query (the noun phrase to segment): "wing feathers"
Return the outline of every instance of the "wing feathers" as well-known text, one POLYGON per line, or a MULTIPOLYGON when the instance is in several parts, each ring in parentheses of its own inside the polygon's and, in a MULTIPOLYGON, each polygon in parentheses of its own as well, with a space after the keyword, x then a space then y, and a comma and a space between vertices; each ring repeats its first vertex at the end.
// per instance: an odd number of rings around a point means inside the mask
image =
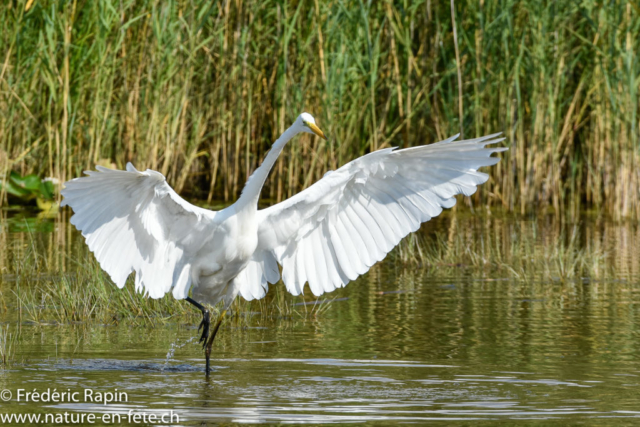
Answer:
MULTIPOLYGON (((386 149, 377 151, 352 161, 336 171, 327 174, 318 182, 290 199, 259 212, 259 237, 258 252, 270 254, 271 260, 264 265, 272 271, 277 271, 276 261, 282 265, 282 278, 288 290, 296 295, 301 293, 306 282, 315 296, 344 285, 367 271, 376 262, 382 259, 407 234, 418 229, 420 224, 440 214, 443 208, 451 208, 455 203, 457 194, 472 195, 478 186, 487 181, 489 175, 476 171, 479 167, 495 165, 500 159, 491 157, 492 153, 504 151, 507 147, 485 148, 485 146, 505 140, 494 134, 474 139, 454 142, 455 137, 433 144, 400 150, 386 149)), ((268 281, 274 283, 278 276, 274 273, 268 281)))
POLYGON ((152 298, 158 298, 173 289, 177 298, 187 297, 190 284, 189 254, 193 254, 201 248, 207 239, 193 239, 193 235, 202 236, 212 232, 216 225, 214 212, 205 210, 192 205, 183 200, 169 187, 161 173, 148 170, 142 173, 127 163, 126 171, 114 170, 98 166, 96 171, 85 172, 87 176, 69 181, 62 192, 64 199, 62 205, 70 205, 75 212, 70 222, 79 229, 102 267, 111 277, 118 287, 123 287, 131 271, 136 273, 135 285, 137 290, 147 292, 152 298))

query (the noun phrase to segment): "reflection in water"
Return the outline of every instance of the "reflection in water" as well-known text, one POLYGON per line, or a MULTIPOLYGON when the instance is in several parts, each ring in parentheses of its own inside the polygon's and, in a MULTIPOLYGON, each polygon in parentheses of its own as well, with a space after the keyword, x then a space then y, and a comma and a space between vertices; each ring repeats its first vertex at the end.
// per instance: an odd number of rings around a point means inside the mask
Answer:
MULTIPOLYGON (((181 424, 196 425, 201 422, 336 423, 380 421, 384 424, 418 422, 435 419, 452 421, 528 419, 543 425, 597 417, 603 423, 631 422, 640 415, 638 393, 640 385, 640 298, 637 224, 585 219, 574 227, 546 217, 535 221, 515 218, 460 215, 440 218, 423 227, 425 241, 441 240, 437 247, 415 255, 419 262, 399 263, 404 255, 396 254, 356 282, 328 296, 337 298, 318 316, 293 316, 272 320, 259 316, 229 319, 218 338, 212 363, 216 368, 209 381, 204 379, 200 345, 193 339, 196 326, 177 320, 154 328, 84 324, 39 327, 22 322, 16 357, 19 363, 0 375, 0 388, 124 390, 130 400, 106 406, 88 402, 22 405, 11 401, 2 410, 47 412, 70 410, 84 412, 177 411, 181 424)), ((59 274, 73 274, 78 263, 89 259, 84 245, 65 217, 30 222, 6 213, 0 227, 0 289, 6 308, 3 319, 17 325, 17 306, 12 293, 16 275, 28 274, 20 264, 28 255, 42 264, 33 284, 59 274)), ((313 309, 312 298, 295 304, 294 313, 313 309)))

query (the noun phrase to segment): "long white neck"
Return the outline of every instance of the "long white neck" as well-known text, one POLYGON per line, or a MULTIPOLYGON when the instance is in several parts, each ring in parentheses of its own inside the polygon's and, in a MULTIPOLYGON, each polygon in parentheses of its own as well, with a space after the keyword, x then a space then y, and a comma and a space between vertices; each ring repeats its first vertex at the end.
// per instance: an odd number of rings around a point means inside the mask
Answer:
POLYGON ((300 132, 295 123, 285 131, 275 142, 262 163, 248 179, 243 189, 240 197, 235 204, 237 210, 245 207, 254 207, 256 210, 260 194, 269 173, 287 142, 300 132))

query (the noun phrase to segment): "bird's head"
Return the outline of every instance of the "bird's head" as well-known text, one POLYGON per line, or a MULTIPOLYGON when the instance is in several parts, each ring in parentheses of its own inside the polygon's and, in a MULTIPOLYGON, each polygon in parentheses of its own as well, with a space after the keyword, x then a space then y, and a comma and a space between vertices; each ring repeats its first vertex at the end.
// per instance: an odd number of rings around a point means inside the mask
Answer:
POLYGON ((326 140, 327 138, 322 130, 316 125, 314 117, 308 113, 304 112, 298 116, 298 120, 297 118, 296 123, 300 128, 303 132, 312 133, 326 140))

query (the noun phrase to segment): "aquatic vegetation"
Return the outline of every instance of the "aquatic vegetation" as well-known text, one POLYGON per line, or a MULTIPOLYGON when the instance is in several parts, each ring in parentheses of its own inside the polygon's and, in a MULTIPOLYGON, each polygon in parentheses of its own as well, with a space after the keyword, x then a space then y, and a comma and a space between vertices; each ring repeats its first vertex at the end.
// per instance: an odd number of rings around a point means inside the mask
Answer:
MULTIPOLYGON (((41 248, 34 244, 34 251, 27 251, 15 260, 12 293, 19 308, 20 320, 40 324, 61 324, 86 322, 117 325, 123 322, 132 326, 159 325, 169 322, 199 324, 201 313, 181 300, 176 300, 170 295, 164 298, 153 299, 135 291, 132 278, 121 291, 111 281, 91 255, 87 254, 64 272, 48 274, 47 269, 50 265, 41 248)), ((247 324, 253 320, 266 321, 297 318, 314 317, 330 308, 330 302, 311 308, 294 306, 297 302, 306 300, 302 297, 295 297, 276 286, 264 300, 248 302, 237 298, 231 307, 229 317, 242 324, 247 324)), ((215 319, 219 314, 219 307, 214 307, 213 315, 215 319)))
MULTIPOLYGON (((22 313, 22 320, 38 324, 96 323, 117 325, 123 323, 134 326, 147 326, 160 325, 170 322, 197 324, 201 321, 201 313, 182 300, 175 300, 171 295, 158 299, 149 298, 135 291, 131 279, 122 291, 115 287, 99 268, 97 262, 89 261, 92 267, 88 270, 79 270, 74 273, 44 280, 32 281, 16 287, 14 295, 22 313)), ((326 302, 309 307, 305 304, 296 305, 305 298, 292 296, 279 286, 277 286, 262 300, 247 302, 240 298, 234 301, 227 316, 237 325, 269 321, 316 317, 329 309, 333 298, 326 298, 326 302)), ((211 314, 214 321, 219 316, 221 308, 217 305, 211 314)))
MULTIPOLYGON (((53 210, 57 211, 58 205, 54 203, 56 189, 54 183, 58 181, 54 179, 40 179, 37 175, 33 174, 21 176, 15 171, 10 171, 6 179, 0 179, 0 195, 5 194, 13 198, 13 202, 17 201, 23 203, 36 201, 38 207, 42 210, 53 210)), ((0 200, 4 197, 0 196, 0 200)))
POLYGON ((4 325, 0 325, 0 356, 1 366, 4 368, 8 366, 14 362, 17 344, 18 334, 16 330, 12 331, 10 325, 6 324, 4 325))
POLYGON ((611 262, 611 256, 600 242, 586 240, 582 234, 584 230, 579 225, 561 222, 551 230, 540 221, 519 221, 520 227, 499 228, 493 220, 487 226, 477 225, 474 231, 465 230, 463 224, 476 221, 469 217, 462 220, 452 215, 446 230, 441 230, 431 233, 416 233, 409 236, 400 244, 394 255, 395 261, 405 265, 419 265, 429 269, 430 275, 448 275, 455 271, 486 271, 509 279, 526 281, 535 280, 559 281, 573 279, 599 279, 615 276, 615 264, 611 262))
POLYGON ((638 95, 640 26, 636 2, 614 2, 604 7, 594 0, 548 4, 531 1, 455 1, 460 62, 455 59, 450 3, 429 1, 367 2, 352 0, 293 2, 243 0, 232 2, 107 0, 98 2, 35 2, 27 12, 15 2, 0 3, 0 20, 5 24, 0 35, 0 175, 11 169, 66 180, 99 163, 112 163, 121 168, 130 160, 140 169, 150 168, 161 171, 176 189, 194 198, 233 200, 274 139, 303 108, 315 115, 331 137, 328 142, 306 139, 286 149, 268 181, 266 197, 277 202, 319 179, 326 172, 370 150, 396 145, 407 146, 440 140, 463 129, 466 138, 503 130, 512 147, 493 173, 486 189, 473 196, 473 205, 499 205, 516 212, 571 212, 576 218, 583 207, 594 207, 616 217, 640 215, 638 128, 638 95), (462 98, 458 91, 458 69, 462 78, 462 98))
MULTIPOLYGON (((447 213, 429 223, 420 231, 405 238, 383 263, 375 265, 368 274, 352 286, 372 286, 379 282, 381 272, 389 269, 395 272, 390 282, 381 284, 381 291, 396 287, 395 282, 409 280, 412 284, 410 290, 425 286, 424 282, 446 280, 452 277, 493 280, 497 279, 523 283, 540 283, 547 287, 564 282, 587 282, 634 276, 640 269, 640 262, 625 255, 632 252, 630 245, 636 240, 635 228, 630 225, 622 227, 612 223, 599 224, 595 219, 587 217, 584 223, 573 223, 541 218, 536 220, 507 218, 499 215, 467 214, 462 208, 456 213, 447 213)), ((14 239, 2 241, 8 235, 0 232, 0 242, 7 250, 0 254, 0 281, 5 282, 2 291, 4 305, 14 307, 4 319, 41 324, 93 323, 113 325, 151 326, 173 323, 197 326, 201 317, 200 312, 182 301, 177 301, 171 296, 155 300, 136 293, 130 279, 123 290, 118 290, 85 248, 76 232, 72 232, 64 216, 56 219, 55 232, 43 233, 26 232, 14 233, 14 239)), ((293 297, 279 284, 271 286, 265 299, 248 302, 238 298, 232 306, 228 324, 239 327, 321 318, 344 298, 344 292, 339 290, 318 299, 306 289, 306 296, 293 297)))

